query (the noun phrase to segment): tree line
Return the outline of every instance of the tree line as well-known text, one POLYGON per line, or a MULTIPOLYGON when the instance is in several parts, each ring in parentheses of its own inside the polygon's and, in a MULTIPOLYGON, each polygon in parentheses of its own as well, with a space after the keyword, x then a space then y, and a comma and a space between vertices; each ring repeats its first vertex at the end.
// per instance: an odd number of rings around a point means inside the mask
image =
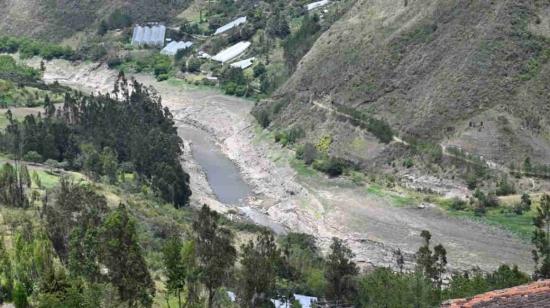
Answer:
MULTIPOLYGON (((268 229, 254 233, 254 238, 244 241, 237 250, 235 236, 222 216, 205 206, 195 213, 187 232, 180 231, 166 235, 161 253, 163 268, 160 278, 154 278, 141 246, 137 221, 131 205, 122 204, 114 208, 108 208, 106 198, 96 193, 90 184, 76 183, 62 177, 58 188, 43 197, 39 215, 39 225, 26 216, 4 220, 12 235, 10 250, 0 240, 0 300, 14 303, 18 307, 92 307, 109 306, 151 307, 161 289, 155 287, 155 281, 162 281, 166 289, 164 298, 168 307, 271 307, 274 299, 288 303, 290 307, 299 307, 293 294, 304 294, 320 298, 318 303, 326 303, 340 307, 427 307, 436 306, 446 299, 470 296, 476 294, 526 283, 532 279, 550 278, 549 232, 550 218, 550 197, 544 194, 534 222, 536 229, 533 236, 535 272, 531 278, 514 266, 502 265, 496 271, 488 273, 475 268, 469 271, 453 272, 448 270, 447 250, 440 244, 434 245, 429 231, 420 232, 423 243, 412 257, 398 250, 394 253, 394 265, 390 268, 379 267, 362 273, 354 260, 354 254, 342 239, 332 238, 327 255, 322 254, 313 236, 294 232, 276 238, 268 229), (235 292, 235 303, 228 295, 227 290, 235 292)), ((4 196, 6 192, 17 191, 19 184, 24 190, 33 185, 40 185, 25 167, 6 166, 0 172, 1 200, 13 200, 4 196)))
POLYGON ((6 131, 0 134, 0 149, 13 155, 17 158, 41 162, 52 160, 60 167, 71 170, 81 170, 96 179, 103 177, 112 184, 116 182, 119 174, 134 173, 141 182, 152 187, 163 200, 179 207, 186 205, 190 196, 189 177, 183 170, 180 163, 180 157, 182 153, 182 141, 179 137, 171 114, 168 108, 162 106, 160 97, 151 89, 147 88, 135 81, 129 82, 122 73, 116 82, 113 93, 94 96, 86 96, 79 93, 66 93, 63 105, 58 108, 46 97, 43 114, 26 116, 22 121, 15 119, 9 110, 7 114, 8 124, 6 131))
MULTIPOLYGON (((198 307, 202 305, 209 307, 273 307, 272 300, 276 299, 289 303, 289 307, 300 307, 293 297, 296 292, 319 297, 319 304, 329 304, 335 307, 429 307, 436 306, 446 299, 470 296, 492 290, 505 288, 529 282, 531 278, 550 277, 543 264, 538 266, 534 276, 530 277, 515 266, 503 265, 493 272, 488 273, 475 268, 469 271, 453 272, 448 271, 447 251, 442 244, 432 245, 430 231, 421 231, 423 244, 414 255, 414 265, 406 270, 404 254, 398 249, 395 253, 395 265, 391 268, 380 267, 362 274, 353 260, 354 254, 341 239, 333 238, 327 256, 322 256, 313 237, 308 235, 292 233, 277 239, 268 231, 261 232, 253 239, 247 241, 237 250, 234 246, 234 240, 229 230, 219 224, 220 216, 204 205, 193 224, 192 234, 184 239, 177 236, 167 240, 163 250, 167 292, 176 298, 175 307, 198 307), (227 289, 235 292, 235 303, 228 299, 227 289)), ((545 247, 537 246, 539 253, 546 254, 540 260, 549 258, 545 247)), ((545 239, 543 233, 536 239, 545 239)))

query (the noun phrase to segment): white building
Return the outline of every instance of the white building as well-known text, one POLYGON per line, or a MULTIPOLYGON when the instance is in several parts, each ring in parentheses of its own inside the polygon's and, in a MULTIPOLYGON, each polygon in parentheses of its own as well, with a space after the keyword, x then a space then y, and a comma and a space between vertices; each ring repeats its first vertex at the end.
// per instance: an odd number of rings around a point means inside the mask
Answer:
POLYGON ((163 25, 159 25, 145 26, 135 25, 133 32, 132 41, 132 45, 139 46, 145 46, 143 45, 152 46, 156 46, 160 47, 164 46, 165 37, 166 31, 166 27, 163 25))
POLYGON ((247 41, 243 41, 236 44, 219 52, 219 53, 212 57, 213 60, 223 63, 225 63, 233 59, 234 59, 243 53, 251 44, 251 43, 247 41))
POLYGON ((320 1, 314 2, 306 5, 306 9, 309 11, 322 7, 330 3, 330 1, 328 0, 322 0, 320 1))
POLYGON ((230 66, 233 67, 244 69, 251 67, 255 60, 255 57, 252 57, 247 59, 232 63, 230 66))
POLYGON ((215 31, 214 35, 217 35, 223 33, 240 25, 246 23, 247 20, 246 17, 241 17, 219 28, 215 31))
POLYGON ((173 56, 176 55, 179 50, 183 50, 189 48, 193 45, 193 43, 189 41, 185 42, 181 41, 173 41, 168 44, 161 50, 161 54, 173 56))

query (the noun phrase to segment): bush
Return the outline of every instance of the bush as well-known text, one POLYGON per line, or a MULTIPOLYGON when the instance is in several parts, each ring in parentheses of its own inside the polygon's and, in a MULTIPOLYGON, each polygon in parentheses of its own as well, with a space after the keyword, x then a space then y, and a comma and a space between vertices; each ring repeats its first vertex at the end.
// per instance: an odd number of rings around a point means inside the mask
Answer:
POLYGON ((353 173, 352 171, 351 178, 352 182, 357 185, 361 185, 364 184, 365 179, 365 175, 364 174, 360 172, 354 171, 353 173))
POLYGON ((408 168, 410 168, 414 166, 413 160, 410 158, 408 158, 403 161, 403 167, 408 168))
POLYGON ((247 94, 248 90, 247 91, 247 86, 244 85, 240 85, 236 87, 235 90, 234 94, 239 97, 245 96, 247 94))
POLYGON ((521 198, 521 200, 518 204, 514 205, 513 211, 518 215, 521 215, 525 212, 527 212, 531 210, 531 205, 532 203, 529 195, 524 193, 521 198))
POLYGON ((157 81, 164 81, 168 79, 169 79, 169 74, 161 74, 157 76, 156 77, 157 81))
POLYGON ((333 177, 337 177, 341 175, 344 171, 345 167, 347 166, 346 162, 341 159, 333 158, 329 158, 327 159, 323 159, 314 161, 313 164, 313 168, 319 171, 326 173, 328 176, 333 177))
POLYGON ((262 109, 260 111, 256 112, 254 112, 254 116, 258 122, 262 127, 263 128, 267 128, 270 124, 271 121, 268 112, 262 109))
POLYGON ((171 68, 171 60, 169 57, 165 56, 155 56, 154 61, 153 68, 154 74, 157 78, 157 80, 160 75, 163 75, 168 74, 171 68))
POLYGON ((23 155, 23 160, 38 163, 43 162, 43 157, 38 152, 34 151, 29 151, 23 155))
POLYGON ((474 192, 473 196, 477 199, 477 203, 485 208, 486 207, 498 207, 499 205, 499 201, 495 194, 491 193, 490 192, 487 196, 481 191, 478 189, 474 192))
POLYGON ((25 288, 20 282, 16 282, 15 285, 13 293, 13 300, 16 308, 23 308, 28 307, 27 292, 26 294, 25 288))
POLYGON ((311 165, 318 157, 318 153, 316 148, 313 144, 309 143, 305 143, 305 144, 299 147, 298 148, 296 152, 296 158, 303 160, 306 165, 311 165))
POLYGON ((253 69, 254 77, 257 78, 263 75, 267 72, 265 65, 261 63, 260 63, 253 67, 253 69))
POLYGON ((451 209, 459 211, 459 210, 463 210, 465 209, 467 204, 466 203, 465 201, 457 197, 456 197, 452 199, 450 207, 451 207, 451 209))
POLYGON ((193 57, 189 59, 187 63, 187 71, 192 72, 199 72, 202 64, 202 62, 200 59, 193 57))
POLYGON ((232 82, 227 82, 223 87, 224 93, 228 95, 233 95, 235 94, 237 89, 237 85, 236 84, 232 82))
POLYGON ((117 67, 122 64, 122 60, 118 57, 112 57, 107 60, 107 64, 110 69, 117 67))
POLYGON ((513 184, 508 182, 506 177, 503 177, 499 183, 497 184, 496 195, 499 196, 505 196, 517 193, 513 184))
POLYGON ((332 137, 329 135, 326 135, 322 136, 318 143, 316 147, 319 152, 322 153, 327 154, 332 143, 332 137))
POLYGON ((383 120, 376 119, 374 118, 370 118, 367 125, 367 130, 377 137, 380 141, 384 143, 388 143, 392 141, 393 139, 393 135, 394 135, 392 130, 388 123, 383 120))

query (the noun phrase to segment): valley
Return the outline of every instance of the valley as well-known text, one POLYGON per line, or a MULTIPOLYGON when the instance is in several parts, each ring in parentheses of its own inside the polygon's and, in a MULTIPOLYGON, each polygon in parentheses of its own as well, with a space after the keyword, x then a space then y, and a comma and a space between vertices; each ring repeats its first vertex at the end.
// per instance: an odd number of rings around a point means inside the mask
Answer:
MULTIPOLYGON (((250 214, 249 208, 262 215, 251 214, 250 218, 281 232, 280 226, 286 229, 315 235, 321 247, 327 249, 332 236, 344 238, 356 254, 356 261, 364 266, 394 266, 394 249, 400 248, 406 253, 408 264, 412 266, 412 255, 420 243, 418 235, 424 228, 431 231, 435 242, 442 243, 447 247, 451 268, 466 269, 476 265, 485 270, 492 270, 501 263, 518 264, 523 271, 532 271, 528 241, 509 232, 480 221, 450 216, 434 205, 421 208, 424 201, 412 192, 402 188, 389 189, 374 183, 369 183, 365 186, 353 184, 349 179, 329 179, 315 171, 303 172, 296 168, 292 152, 274 143, 270 134, 258 127, 250 113, 253 103, 247 100, 223 95, 215 90, 188 85, 174 80, 159 82, 148 74, 131 75, 142 83, 154 87, 174 115, 177 125, 199 130, 216 143, 215 148, 208 151, 220 151, 236 165, 242 178, 251 189, 251 195, 237 206, 243 215, 250 214)), ((108 92, 118 73, 98 64, 74 64, 61 60, 54 60, 45 64, 44 80, 50 83, 55 82, 89 92, 108 92)), ((202 167, 192 155, 193 141, 184 158, 184 168, 191 174, 192 204, 197 207, 204 203, 225 214, 233 208, 234 204, 220 202, 210 186, 202 167)), ((36 66, 39 61, 35 59, 29 63, 36 66)), ((180 135, 185 139, 187 132, 180 135)))
POLYGON ((207 308, 403 308, 464 307, 477 300, 476 307, 547 307, 550 301, 550 1, 364 0, 47 0, 0 0, 0 308, 82 307, 207 308))

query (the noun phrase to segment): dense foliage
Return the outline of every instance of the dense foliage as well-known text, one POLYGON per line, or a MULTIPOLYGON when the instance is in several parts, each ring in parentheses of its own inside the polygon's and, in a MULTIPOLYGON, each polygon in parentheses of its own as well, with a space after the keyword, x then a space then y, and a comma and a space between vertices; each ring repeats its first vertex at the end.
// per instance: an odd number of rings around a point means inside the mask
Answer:
POLYGON ((29 58, 35 56, 39 56, 47 60, 59 58, 66 59, 75 59, 75 52, 69 47, 65 47, 57 44, 47 43, 23 37, 0 36, 0 52, 10 53, 14 53, 18 52, 22 58, 29 58))
POLYGON ((59 166, 71 169, 83 170, 91 176, 97 178, 104 176, 111 182, 116 182, 118 174, 135 172, 144 183, 150 184, 162 199, 179 207, 186 204, 191 193, 189 187, 189 177, 182 169, 179 158, 182 152, 182 141, 178 136, 172 117, 168 109, 162 107, 160 99, 155 93, 136 82, 129 84, 122 74, 116 84, 112 95, 102 95, 91 97, 75 94, 66 94, 63 106, 59 109, 48 100, 45 104, 44 116, 27 115, 21 123, 8 114, 9 124, 5 133, 0 135, 0 144, 3 150, 22 158, 31 153, 37 153, 39 161, 54 160, 59 162, 59 166))

